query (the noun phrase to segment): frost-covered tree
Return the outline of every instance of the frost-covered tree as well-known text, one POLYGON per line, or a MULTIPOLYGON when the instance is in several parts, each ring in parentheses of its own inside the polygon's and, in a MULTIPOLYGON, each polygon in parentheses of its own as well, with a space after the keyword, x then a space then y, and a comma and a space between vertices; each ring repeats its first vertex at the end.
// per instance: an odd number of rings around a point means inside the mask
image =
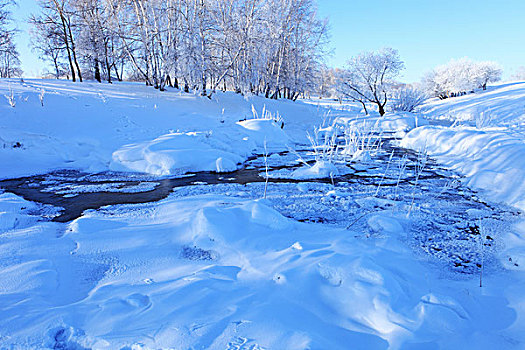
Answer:
POLYGON ((425 85, 428 92, 441 99, 458 96, 471 92, 478 88, 485 90, 488 83, 499 81, 501 78, 502 70, 498 64, 490 61, 478 62, 473 61, 467 58, 452 60, 448 63, 437 67, 423 78, 423 85, 425 85))
POLYGON ((0 78, 9 78, 19 76, 23 73, 22 72, 20 65, 19 55, 14 42, 14 37, 17 31, 12 27, 11 14, 11 6, 15 5, 15 2, 11 0, 0 0, 0 78))
POLYGON ((483 61, 474 63, 474 69, 473 78, 477 87, 486 90, 488 83, 496 82, 501 80, 502 72, 502 68, 498 63, 490 61, 483 61))
POLYGON ((366 103, 371 103, 376 105, 381 116, 385 114, 385 107, 389 99, 389 92, 391 91, 395 78, 397 78, 404 65, 400 58, 397 50, 390 48, 385 48, 375 52, 367 52, 358 55, 349 60, 345 69, 341 71, 338 81, 338 91, 345 97, 362 104, 366 114, 367 112, 366 103))
POLYGON ((515 80, 520 81, 524 81, 525 79, 525 66, 520 66, 515 72, 512 76, 512 79, 515 80))
POLYGON ((316 92, 319 98, 332 98, 337 96, 336 85, 336 77, 338 76, 338 72, 336 69, 332 69, 322 65, 316 84, 317 83, 318 90, 316 92))
POLYGON ((327 22, 318 17, 314 0, 40 0, 41 12, 32 18, 35 46, 41 57, 54 65, 57 72, 61 62, 68 62, 70 75, 74 78, 82 71, 87 78, 111 80, 112 73, 121 79, 124 74, 133 79, 141 80, 161 90, 168 85, 209 96, 218 88, 243 93, 263 94, 267 97, 297 99, 300 94, 315 89, 327 39, 327 22))
POLYGON ((112 73, 115 73, 118 80, 122 80, 118 69, 115 69, 117 64, 122 58, 122 54, 115 54, 117 53, 120 42, 116 32, 115 18, 112 12, 113 10, 108 2, 103 0, 76 0, 71 3, 77 20, 76 30, 78 39, 79 53, 82 61, 87 68, 86 71, 91 73, 91 77, 100 82, 104 79, 111 83, 112 81, 112 73))

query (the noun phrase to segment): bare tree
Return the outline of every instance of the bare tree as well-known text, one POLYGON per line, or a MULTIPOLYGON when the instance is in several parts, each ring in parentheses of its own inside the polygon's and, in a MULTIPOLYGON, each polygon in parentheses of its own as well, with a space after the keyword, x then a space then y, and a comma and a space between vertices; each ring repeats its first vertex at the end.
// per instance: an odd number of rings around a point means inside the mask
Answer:
POLYGON ((343 96, 357 102, 361 103, 366 113, 369 114, 365 103, 372 103, 377 105, 380 116, 385 115, 385 107, 388 101, 389 92, 393 84, 394 80, 404 68, 404 64, 399 57, 398 51, 391 48, 385 48, 375 52, 368 52, 360 54, 348 61, 347 66, 341 73, 339 77, 338 90, 343 96))
POLYGON ((393 89, 389 97, 391 101, 390 107, 391 111, 396 112, 413 112, 421 105, 427 100, 428 96, 423 90, 416 86, 404 85, 406 86, 400 86, 393 89))
POLYGON ((16 4, 15 2, 10 0, 0 0, 0 77, 5 78, 20 76, 22 73, 20 66, 19 54, 14 43, 14 38, 16 31, 11 25, 11 6, 16 4))
MULTIPOLYGON (((69 69, 73 81, 76 81, 78 76, 79 81, 82 81, 82 75, 79 63, 75 38, 73 33, 74 21, 73 23, 74 10, 69 0, 39 0, 39 4, 41 8, 41 14, 30 16, 30 21, 35 28, 40 28, 33 33, 40 36, 49 43, 53 42, 60 43, 59 47, 62 47, 66 54, 69 65, 69 69), (53 40, 48 39, 53 36, 53 40)), ((35 42, 41 38, 36 37, 35 42)), ((36 50, 40 49, 37 45, 36 50)))

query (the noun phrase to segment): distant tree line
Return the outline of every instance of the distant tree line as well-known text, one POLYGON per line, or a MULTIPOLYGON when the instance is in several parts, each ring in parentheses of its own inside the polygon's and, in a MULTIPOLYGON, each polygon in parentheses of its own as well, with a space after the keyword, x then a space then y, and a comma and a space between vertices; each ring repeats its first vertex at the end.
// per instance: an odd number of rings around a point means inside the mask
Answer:
POLYGON ((110 82, 127 78, 142 81, 162 91, 167 85, 180 88, 185 91, 196 90, 202 95, 210 95, 217 89, 232 90, 242 93, 262 94, 267 97, 297 99, 300 94, 315 88, 328 37, 327 21, 319 18, 314 0, 38 0, 41 11, 31 17, 33 44, 40 57, 53 67, 53 74, 56 78, 67 76, 74 81, 81 81, 86 78, 110 82))

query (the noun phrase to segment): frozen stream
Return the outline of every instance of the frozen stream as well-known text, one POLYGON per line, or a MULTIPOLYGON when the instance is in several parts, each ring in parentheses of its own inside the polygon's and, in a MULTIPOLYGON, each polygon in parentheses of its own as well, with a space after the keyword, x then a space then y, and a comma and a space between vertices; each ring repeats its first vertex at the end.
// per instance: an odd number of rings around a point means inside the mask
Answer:
MULTIPOLYGON (((519 213, 510 208, 483 201, 474 191, 462 186, 456 174, 440 167, 429 158, 421 171, 421 161, 416 153, 395 146, 395 140, 383 140, 382 147, 367 161, 342 163, 337 166, 341 175, 322 179, 299 180, 290 178, 290 174, 299 167, 315 163, 315 154, 307 149, 270 155, 266 160, 269 166, 267 201, 284 215, 300 221, 347 227, 352 234, 358 233, 364 239, 381 233, 374 221, 383 214, 402 218, 412 234, 404 239, 424 256, 430 256, 445 262, 452 270, 465 273, 474 273, 479 269, 482 253, 486 268, 498 268, 496 260, 490 258, 501 246, 498 233, 505 229, 519 213)), ((61 208, 52 221, 67 222, 80 217, 85 210, 120 204, 135 204, 159 201, 171 194, 181 197, 211 193, 250 199, 263 197, 265 185, 265 157, 258 156, 248 160, 242 169, 229 173, 200 172, 179 177, 159 178, 147 175, 113 172, 90 174, 66 170, 36 176, 0 181, 0 187, 28 200, 61 208)))

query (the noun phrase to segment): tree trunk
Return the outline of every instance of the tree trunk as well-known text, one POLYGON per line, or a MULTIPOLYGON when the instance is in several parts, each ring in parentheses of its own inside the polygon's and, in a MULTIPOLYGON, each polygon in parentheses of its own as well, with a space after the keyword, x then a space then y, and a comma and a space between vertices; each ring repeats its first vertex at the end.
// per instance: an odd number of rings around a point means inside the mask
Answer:
MULTIPOLYGON (((116 77, 118 81, 122 81, 122 79, 118 71, 118 69, 115 63, 114 68, 116 75, 116 77)), ((109 74, 110 76, 110 73, 109 74)))
POLYGON ((105 62, 107 74, 107 79, 108 83, 112 84, 111 75, 111 66, 109 62, 108 53, 108 44, 106 40, 104 44, 105 56, 105 62))
POLYGON ((277 100, 280 94, 280 90, 277 88, 270 98, 273 99, 277 100))
POLYGON ((54 63, 56 74, 56 79, 59 79, 60 77, 60 71, 58 63, 58 59, 54 59, 54 63))
POLYGON ((71 26, 69 22, 67 27, 69 33, 69 37, 71 44, 71 50, 73 55, 73 59, 76 67, 80 83, 81 82, 83 81, 80 68, 79 65, 76 54, 76 50, 73 38, 73 33, 72 35, 71 26))
POLYGON ((95 58, 94 63, 94 76, 96 81, 101 82, 101 75, 100 70, 99 63, 98 59, 95 58))
POLYGON ((382 117, 385 113, 384 106, 382 104, 378 104, 379 113, 382 117))
POLYGON ((73 82, 76 82, 76 78, 75 69, 73 64, 69 42, 66 25, 65 20, 65 19, 60 12, 60 17, 62 25, 63 32, 64 38, 64 42, 65 44, 68 57, 69 64, 73 82))

